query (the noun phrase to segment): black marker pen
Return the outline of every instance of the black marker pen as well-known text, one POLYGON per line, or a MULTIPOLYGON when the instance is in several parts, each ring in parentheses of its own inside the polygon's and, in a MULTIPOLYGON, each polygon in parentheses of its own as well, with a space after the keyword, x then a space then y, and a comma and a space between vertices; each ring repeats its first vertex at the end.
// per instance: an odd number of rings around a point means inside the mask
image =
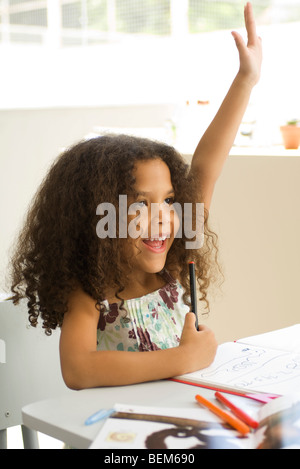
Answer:
POLYGON ((192 312, 194 312, 196 320, 195 325, 195 326, 198 331, 198 325, 197 306, 197 299, 196 288, 195 269, 195 264, 192 260, 190 263, 189 261, 190 286, 191 298, 191 304, 192 312))

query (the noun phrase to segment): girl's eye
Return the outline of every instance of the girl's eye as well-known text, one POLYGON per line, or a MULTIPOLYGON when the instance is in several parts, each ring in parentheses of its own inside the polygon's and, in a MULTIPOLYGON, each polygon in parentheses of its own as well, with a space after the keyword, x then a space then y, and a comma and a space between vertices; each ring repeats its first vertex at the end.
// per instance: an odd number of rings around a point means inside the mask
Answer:
POLYGON ((142 200, 140 201, 133 202, 135 203, 133 204, 136 208, 140 208, 146 206, 147 206, 147 201, 142 200))
POLYGON ((165 203, 169 204, 167 205, 172 205, 174 202, 174 197, 169 197, 165 199, 165 203))

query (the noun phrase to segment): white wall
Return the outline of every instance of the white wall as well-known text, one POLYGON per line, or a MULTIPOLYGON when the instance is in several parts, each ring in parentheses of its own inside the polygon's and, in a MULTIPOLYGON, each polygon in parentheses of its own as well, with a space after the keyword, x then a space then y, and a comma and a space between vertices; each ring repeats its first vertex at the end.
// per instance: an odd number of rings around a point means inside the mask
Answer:
POLYGON ((231 340, 287 326, 300 321, 300 298, 299 293, 300 271, 300 157, 258 156, 231 156, 217 185, 211 210, 213 225, 218 233, 220 241, 220 256, 224 266, 225 281, 222 295, 215 299, 210 317, 207 322, 214 330, 221 341, 231 340))
POLYGON ((91 107, 83 108, 19 110, 0 110, 0 198, 1 219, 0 242, 0 289, 3 288, 4 271, 7 264, 9 246, 12 242, 12 238, 17 232, 29 203, 37 188, 52 162, 63 148, 70 145, 83 138, 92 131, 95 126, 134 127, 157 125, 162 126, 167 118, 172 114, 172 106, 158 107, 154 105, 112 108, 95 108, 91 107))
MULTIPOLYGON (((299 157, 259 156, 231 156, 217 185, 211 211, 213 227, 220 237, 220 255, 225 275, 222 293, 212 299, 210 317, 204 321, 213 328, 220 342, 258 333, 299 322, 300 314, 299 284, 300 274, 300 209, 300 153, 299 157)), ((9 254, 8 250, 19 227, 29 202, 51 163, 61 149, 84 137, 96 126, 123 126, 127 127, 144 126, 161 126, 172 113, 171 107, 146 106, 148 107, 50 109, 0 111, 0 143, 1 181, 0 188, 1 220, 0 243, 0 265, 2 286, 9 254)))

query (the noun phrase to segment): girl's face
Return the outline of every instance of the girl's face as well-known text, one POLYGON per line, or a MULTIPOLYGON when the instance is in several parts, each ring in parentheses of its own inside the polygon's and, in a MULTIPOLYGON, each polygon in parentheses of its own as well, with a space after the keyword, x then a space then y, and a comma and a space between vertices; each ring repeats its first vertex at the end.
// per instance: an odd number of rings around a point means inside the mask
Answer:
POLYGON ((136 180, 134 196, 128 196, 129 210, 128 221, 129 219, 128 229, 129 235, 128 240, 130 244, 130 255, 133 255, 134 261, 134 265, 138 271, 150 273, 156 273, 162 270, 166 262, 167 254, 173 242, 174 238, 179 227, 179 220, 173 206, 175 195, 171 180, 170 172, 168 167, 160 158, 153 160, 139 161, 135 166, 134 175, 136 180))

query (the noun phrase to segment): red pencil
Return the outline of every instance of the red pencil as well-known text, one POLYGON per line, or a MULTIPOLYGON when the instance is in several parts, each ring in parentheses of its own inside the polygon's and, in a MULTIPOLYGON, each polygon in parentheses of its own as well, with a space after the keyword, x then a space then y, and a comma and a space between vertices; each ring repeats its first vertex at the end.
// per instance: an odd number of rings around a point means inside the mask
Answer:
POLYGON ((240 419, 243 421, 252 428, 257 428, 260 424, 252 418, 242 410, 236 406, 219 392, 215 392, 215 397, 232 411, 234 415, 235 415, 240 419))
POLYGON ((233 415, 229 412, 223 410, 210 401, 199 395, 194 396, 198 402, 207 408, 211 411, 238 431, 244 435, 245 435, 250 432, 250 428, 241 420, 233 415))

